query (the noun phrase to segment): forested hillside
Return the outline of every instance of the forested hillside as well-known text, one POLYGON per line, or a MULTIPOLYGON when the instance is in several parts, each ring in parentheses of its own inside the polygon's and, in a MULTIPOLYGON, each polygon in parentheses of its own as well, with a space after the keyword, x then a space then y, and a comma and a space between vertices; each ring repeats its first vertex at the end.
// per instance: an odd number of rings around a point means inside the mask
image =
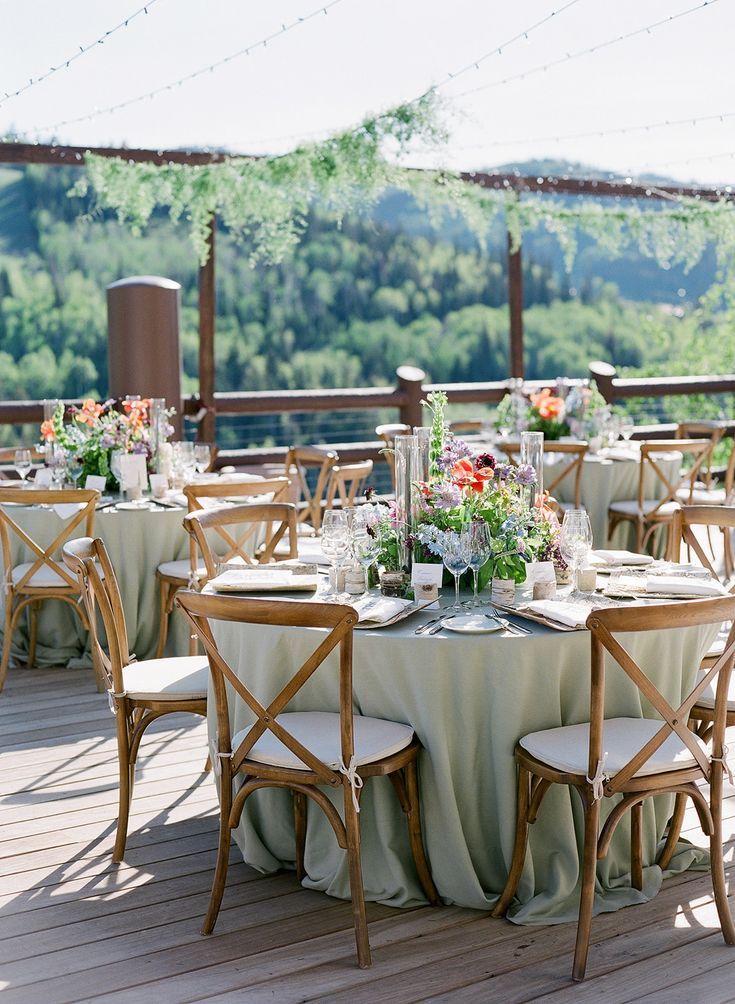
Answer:
MULTIPOLYGON (((349 219, 340 230, 314 214, 293 257, 280 266, 249 268, 246 251, 224 234, 218 237, 217 387, 226 390, 392 384, 396 366, 406 361, 422 366, 434 381, 499 379, 507 376, 507 328, 504 234, 497 232, 487 255, 450 224, 437 235, 427 230, 417 212, 403 197, 386 199, 369 218, 349 219)), ((66 195, 76 176, 73 168, 0 169, 0 400, 107 393, 105 285, 123 276, 160 273, 182 283, 184 364, 187 390, 196 388, 196 263, 185 233, 161 218, 138 238, 109 218, 79 219, 88 207, 66 195)), ((706 263, 690 278, 658 272, 648 303, 623 298, 612 279, 644 275, 656 267, 631 259, 606 264, 588 242, 571 277, 564 274, 551 237, 531 236, 524 245, 528 377, 584 374, 590 358, 609 359, 619 366, 674 371, 680 367, 732 367, 730 342, 713 341, 714 327, 704 328, 687 303, 707 286, 706 263)))

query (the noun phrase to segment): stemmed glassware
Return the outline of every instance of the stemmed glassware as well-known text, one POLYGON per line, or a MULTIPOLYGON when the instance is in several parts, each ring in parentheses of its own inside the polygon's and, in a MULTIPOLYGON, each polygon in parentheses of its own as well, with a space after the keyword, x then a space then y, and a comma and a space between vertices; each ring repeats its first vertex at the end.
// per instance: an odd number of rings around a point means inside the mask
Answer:
POLYGON ((83 458, 71 452, 66 454, 66 467, 68 475, 72 481, 75 489, 78 488, 78 481, 83 472, 84 468, 83 458))
POLYGON ((470 566, 471 549, 470 536, 466 529, 460 532, 448 531, 445 535, 445 539, 443 551, 443 564, 453 574, 455 582, 455 601, 449 609, 458 612, 462 610, 459 598, 459 578, 470 566))
MULTIPOLYGON (((338 575, 339 569, 348 559, 350 550, 350 538, 346 513, 340 510, 329 510, 323 514, 322 520, 321 547, 322 551, 335 571, 335 579, 338 575)), ((336 585, 330 588, 325 595, 331 596, 338 595, 339 591, 336 585)))
POLYGON ((352 536, 352 549, 355 558, 362 568, 365 578, 365 590, 367 590, 367 575, 369 567, 377 560, 380 550, 380 540, 377 534, 371 534, 365 521, 356 516, 353 521, 352 536))
POLYGON ((209 444, 196 443, 194 446, 194 460, 197 472, 201 474, 205 472, 209 468, 211 461, 211 450, 209 444))
POLYGON ((30 449, 19 449, 15 451, 14 460, 14 466, 22 482, 24 482, 32 468, 31 453, 30 449))
POLYGON ((635 430, 635 425, 633 420, 625 416, 620 419, 618 428, 620 435, 625 442, 629 442, 635 430))
POLYGON ((469 566, 473 574, 473 597, 472 606, 477 607, 481 605, 478 595, 478 581, 479 571, 491 556, 491 540, 488 525, 483 521, 473 521, 470 525, 468 530, 470 550, 469 566))
POLYGON ((63 450, 58 444, 54 443, 50 452, 48 459, 48 465, 51 471, 52 483, 53 488, 58 489, 62 488, 66 472, 66 456, 63 450))
POLYGON ((578 573, 580 568, 588 558, 593 542, 591 527, 589 517, 585 510, 569 510, 564 515, 558 539, 560 552, 571 568, 573 575, 573 590, 577 591, 578 583, 578 573))

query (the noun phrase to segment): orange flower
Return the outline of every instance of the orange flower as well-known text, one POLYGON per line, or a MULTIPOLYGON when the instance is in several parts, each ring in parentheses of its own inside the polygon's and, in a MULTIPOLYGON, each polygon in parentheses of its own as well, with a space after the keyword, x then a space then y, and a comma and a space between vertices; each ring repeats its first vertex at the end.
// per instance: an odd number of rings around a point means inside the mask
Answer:
POLYGON ((550 420, 555 420, 560 418, 564 410, 564 403, 563 399, 552 395, 550 388, 545 388, 530 397, 532 406, 536 408, 541 419, 550 420))
POLYGON ((55 435, 53 424, 53 421, 49 419, 42 422, 41 429, 41 435, 46 442, 54 441, 55 435))
POLYGON ((461 488, 477 492, 483 491, 486 482, 494 477, 494 470, 490 467, 481 468, 476 470, 470 460, 466 458, 462 458, 455 463, 450 472, 453 478, 453 483, 461 488))

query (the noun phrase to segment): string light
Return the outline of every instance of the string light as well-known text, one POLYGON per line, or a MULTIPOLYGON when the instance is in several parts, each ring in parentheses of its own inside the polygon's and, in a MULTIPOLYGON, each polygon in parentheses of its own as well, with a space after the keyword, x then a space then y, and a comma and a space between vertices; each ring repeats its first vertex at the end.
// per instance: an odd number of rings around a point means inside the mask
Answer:
POLYGON ((648 25, 581 50, 567 53, 562 57, 519 73, 453 95, 454 98, 461 98, 532 76, 573 60, 602 50, 642 34, 649 34, 655 29, 673 22, 681 18, 715 4, 720 0, 704 0, 701 3, 648 25))
POLYGON ((31 134, 52 133, 62 127, 92 120, 102 115, 112 113, 157 96, 165 91, 169 91, 203 75, 211 72, 259 48, 266 48, 268 43, 280 37, 292 29, 301 25, 320 15, 327 15, 329 11, 343 0, 330 0, 326 4, 322 3, 318 8, 303 16, 298 17, 290 23, 283 23, 280 29, 261 39, 215 62, 200 68, 178 79, 132 98, 102 109, 96 109, 90 113, 31 130, 31 134))
POLYGON ((149 0, 146 4, 127 17, 114 27, 103 33, 98 39, 86 46, 79 46, 77 51, 68 58, 61 61, 44 73, 34 78, 29 78, 29 82, 14 90, 4 92, 4 97, 0 98, 0 106, 23 93, 32 87, 39 84, 61 70, 69 68, 71 64, 96 47, 102 45, 114 34, 119 30, 126 27, 141 14, 148 14, 151 9, 159 0, 149 0))
POLYGON ((638 132, 645 132, 655 129, 680 126, 695 126, 702 123, 717 121, 723 122, 727 119, 735 117, 735 112, 727 112, 703 116, 690 116, 680 119, 672 120, 668 119, 650 123, 620 127, 602 130, 596 129, 590 131, 530 138, 526 137, 504 141, 489 141, 485 143, 468 146, 461 146, 452 148, 458 150, 482 149, 492 146, 506 147, 545 142, 556 142, 589 138, 601 138, 638 132))

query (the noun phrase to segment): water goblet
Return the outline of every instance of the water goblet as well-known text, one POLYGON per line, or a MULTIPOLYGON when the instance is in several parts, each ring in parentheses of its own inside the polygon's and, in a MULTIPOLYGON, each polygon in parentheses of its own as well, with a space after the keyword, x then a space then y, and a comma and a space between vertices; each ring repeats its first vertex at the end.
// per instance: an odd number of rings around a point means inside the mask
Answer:
POLYGON ((470 550, 470 557, 469 566, 473 574, 473 597, 472 606, 477 607, 481 605, 478 595, 478 581, 479 571, 491 556, 491 539, 488 525, 483 521, 473 521, 468 530, 470 550))
POLYGON ((454 576, 455 584, 455 600, 450 609, 458 612, 462 610, 459 598, 459 578, 469 568, 471 551, 469 539, 469 535, 465 532, 448 531, 445 535, 445 539, 442 556, 444 565, 454 576))
POLYGON ((320 541, 322 551, 335 571, 335 585, 329 589, 325 595, 339 595, 336 581, 338 577, 340 568, 346 561, 349 555, 350 547, 350 539, 346 514, 339 510, 331 510, 324 513, 322 524, 322 531, 320 541))
POLYGON ((380 541, 377 534, 370 534, 365 526, 364 532, 359 528, 353 535, 353 552, 356 559, 361 566, 365 577, 365 591, 367 591, 367 576, 368 570, 372 564, 376 561, 380 551, 380 541))
POLYGON ((565 513, 558 539, 560 552, 571 568, 573 576, 573 592, 578 589, 578 570, 588 558, 592 545, 592 532, 589 517, 585 510, 570 510, 565 513))
POLYGON ((66 454, 66 467, 69 478, 72 480, 74 488, 78 488, 78 481, 83 472, 84 468, 83 458, 77 454, 71 452, 66 454))
POLYGON ((14 467, 23 483, 30 472, 32 467, 31 456, 31 451, 28 449, 20 449, 15 451, 14 460, 14 467))
POLYGON ((204 473, 209 468, 211 461, 211 450, 209 444, 195 443, 193 451, 196 470, 199 474, 204 473))
POLYGON ((54 489, 62 489, 66 471, 66 457, 62 448, 58 444, 54 444, 48 459, 48 465, 51 471, 52 485, 54 489))
POLYGON ((619 431, 622 438, 626 443, 630 440, 635 430, 635 423, 629 417, 625 416, 620 419, 619 426, 619 431))

